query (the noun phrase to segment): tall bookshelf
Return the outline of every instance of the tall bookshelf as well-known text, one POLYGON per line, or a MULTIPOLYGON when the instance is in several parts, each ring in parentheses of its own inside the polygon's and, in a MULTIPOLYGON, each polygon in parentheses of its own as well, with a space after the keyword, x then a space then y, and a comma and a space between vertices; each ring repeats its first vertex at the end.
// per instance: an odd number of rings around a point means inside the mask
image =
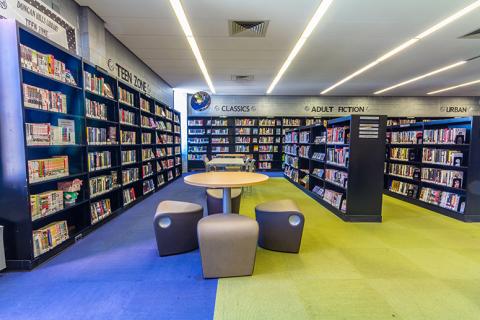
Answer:
POLYGON ((109 75, 106 71, 77 56, 46 39, 11 21, 0 20, 0 38, 4 63, 0 68, 1 103, 0 114, 4 122, 0 129, 1 160, 0 185, 3 193, 0 200, 3 209, 0 213, 0 224, 5 226, 5 237, 7 264, 10 269, 31 269, 55 255, 79 239, 175 179, 181 175, 180 116, 178 112, 109 75), (120 110, 128 110, 131 114, 130 123, 122 120, 120 110), (135 138, 121 139, 122 131, 135 132, 135 138), (125 180, 130 169, 139 173, 134 180, 125 180), (131 152, 132 161, 122 161, 122 152, 131 152), (31 64, 28 60, 46 63, 31 64), (130 93, 125 100, 124 92, 130 93))
POLYGON ((324 118, 282 117, 207 117, 189 116, 188 121, 188 170, 199 170, 204 168, 203 161, 204 157, 212 158, 226 153, 233 154, 245 154, 249 157, 256 160, 257 169, 264 171, 280 171, 282 167, 283 157, 282 158, 283 136, 286 130, 304 125, 323 122, 324 118))
POLYGON ((382 200, 382 188, 383 166, 385 150, 386 124, 387 116, 365 116, 353 115, 346 117, 328 120, 326 126, 320 124, 310 126, 298 127, 286 132, 284 142, 284 176, 290 181, 339 217, 345 221, 356 222, 381 222, 382 200))
POLYGON ((480 176, 476 166, 480 161, 480 117, 466 117, 413 123, 389 127, 387 134, 387 148, 385 168, 385 194, 420 206, 456 219, 467 222, 480 222, 480 197, 477 186, 480 176))

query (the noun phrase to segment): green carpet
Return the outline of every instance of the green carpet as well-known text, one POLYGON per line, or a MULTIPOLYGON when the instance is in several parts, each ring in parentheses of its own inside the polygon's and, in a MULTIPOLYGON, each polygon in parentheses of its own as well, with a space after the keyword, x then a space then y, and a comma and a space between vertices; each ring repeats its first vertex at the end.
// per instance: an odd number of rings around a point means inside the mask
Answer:
POLYGON ((254 217, 254 206, 260 202, 278 199, 289 198, 297 202, 306 218, 300 254, 287 254, 258 249, 253 277, 228 278, 219 280, 215 308, 215 319, 397 319, 480 319, 480 225, 462 223, 410 204, 385 196, 383 204, 384 223, 378 224, 359 224, 345 223, 283 178, 273 178, 267 183, 254 187, 251 193, 244 194, 240 213, 254 217))

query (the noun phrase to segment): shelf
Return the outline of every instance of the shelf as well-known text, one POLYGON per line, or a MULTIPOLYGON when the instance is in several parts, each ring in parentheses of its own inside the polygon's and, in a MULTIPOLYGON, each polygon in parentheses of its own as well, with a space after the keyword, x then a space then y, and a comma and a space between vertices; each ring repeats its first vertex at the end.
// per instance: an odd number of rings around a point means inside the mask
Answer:
POLYGON ((120 189, 120 186, 118 186, 116 187, 99 193, 93 194, 95 195, 90 195, 90 201, 111 193, 120 189))
POLYGON ((86 116, 88 117, 84 118, 88 121, 100 122, 109 124, 113 125, 117 125, 119 123, 117 122, 108 120, 100 119, 86 116))
POLYGON ((30 188, 31 187, 46 183, 66 180, 78 178, 84 176, 86 176, 86 173, 80 173, 78 174, 72 174, 64 176, 47 179, 41 181, 37 181, 29 183, 30 188))
POLYGON ((25 67, 22 67, 22 71, 28 73, 32 75, 37 76, 45 80, 47 80, 47 82, 55 83, 57 84, 64 85, 73 89, 80 92, 81 91, 83 91, 82 88, 76 85, 70 84, 66 82, 61 81, 38 72, 24 68, 25 67))
POLYGON ((63 117, 68 117, 78 119, 84 119, 84 117, 82 116, 69 113, 65 113, 53 111, 46 110, 28 107, 24 106, 24 110, 29 111, 37 112, 46 114, 57 115, 63 117))
POLYGON ((117 103, 117 100, 113 98, 106 96, 100 94, 90 90, 85 89, 85 93, 96 98, 98 98, 102 100, 107 101, 114 103, 117 103))
POLYGON ((77 202, 74 204, 67 206, 66 206, 61 210, 57 211, 46 216, 41 217, 31 221, 34 226, 34 229, 38 229, 46 222, 50 221, 50 219, 55 217, 68 211, 72 209, 80 206, 89 202, 89 200, 84 200, 77 202))

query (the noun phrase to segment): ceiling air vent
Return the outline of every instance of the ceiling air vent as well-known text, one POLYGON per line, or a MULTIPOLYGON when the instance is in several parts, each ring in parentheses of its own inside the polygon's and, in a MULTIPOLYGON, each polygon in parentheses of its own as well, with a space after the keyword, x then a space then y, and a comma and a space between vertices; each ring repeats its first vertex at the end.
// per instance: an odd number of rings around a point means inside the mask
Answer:
POLYGON ((253 75, 232 75, 231 78, 232 81, 240 81, 244 82, 247 81, 251 81, 255 78, 254 77, 253 75))
POLYGON ((480 29, 478 29, 474 31, 460 37, 462 39, 480 39, 480 29))
POLYGON ((229 33, 231 37, 265 37, 269 21, 243 21, 229 20, 229 33))

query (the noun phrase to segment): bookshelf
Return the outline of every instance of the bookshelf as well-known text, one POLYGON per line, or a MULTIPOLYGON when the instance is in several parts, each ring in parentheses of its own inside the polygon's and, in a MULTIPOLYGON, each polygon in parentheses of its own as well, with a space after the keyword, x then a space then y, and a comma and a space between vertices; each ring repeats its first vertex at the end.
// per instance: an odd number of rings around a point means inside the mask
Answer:
POLYGON ((328 120, 325 126, 321 124, 299 127, 286 131, 284 139, 284 176, 291 182, 345 221, 356 222, 381 222, 382 198, 382 168, 385 154, 386 116, 365 116, 353 115, 346 117, 328 120))
POLYGON ((1 20, 0 24, 1 46, 5 49, 5 63, 0 68, 0 87, 8 89, 9 96, 0 95, 2 105, 0 115, 8 125, 0 127, 0 143, 8 152, 1 152, 0 186, 5 191, 0 200, 4 209, 0 214, 0 224, 5 225, 5 237, 7 264, 10 269, 31 269, 53 256, 122 212, 163 187, 181 175, 180 113, 111 76, 104 70, 67 51, 46 39, 11 21, 1 20), (122 110, 129 111, 126 117, 122 110))
POLYGON ((444 215, 466 222, 480 222, 480 197, 475 190, 475 185, 480 176, 474 165, 480 163, 480 137, 479 133, 480 117, 466 117, 413 123, 389 127, 387 131, 387 148, 385 168, 385 194, 420 206, 444 215))
POLYGON ((204 169, 203 158, 207 157, 211 159, 224 153, 235 154, 233 153, 245 154, 249 157, 256 160, 257 170, 266 171, 280 171, 282 168, 282 149, 283 145, 282 140, 285 131, 302 125, 322 122, 324 118, 280 117, 206 117, 190 116, 188 119, 188 170, 200 170, 204 169))

